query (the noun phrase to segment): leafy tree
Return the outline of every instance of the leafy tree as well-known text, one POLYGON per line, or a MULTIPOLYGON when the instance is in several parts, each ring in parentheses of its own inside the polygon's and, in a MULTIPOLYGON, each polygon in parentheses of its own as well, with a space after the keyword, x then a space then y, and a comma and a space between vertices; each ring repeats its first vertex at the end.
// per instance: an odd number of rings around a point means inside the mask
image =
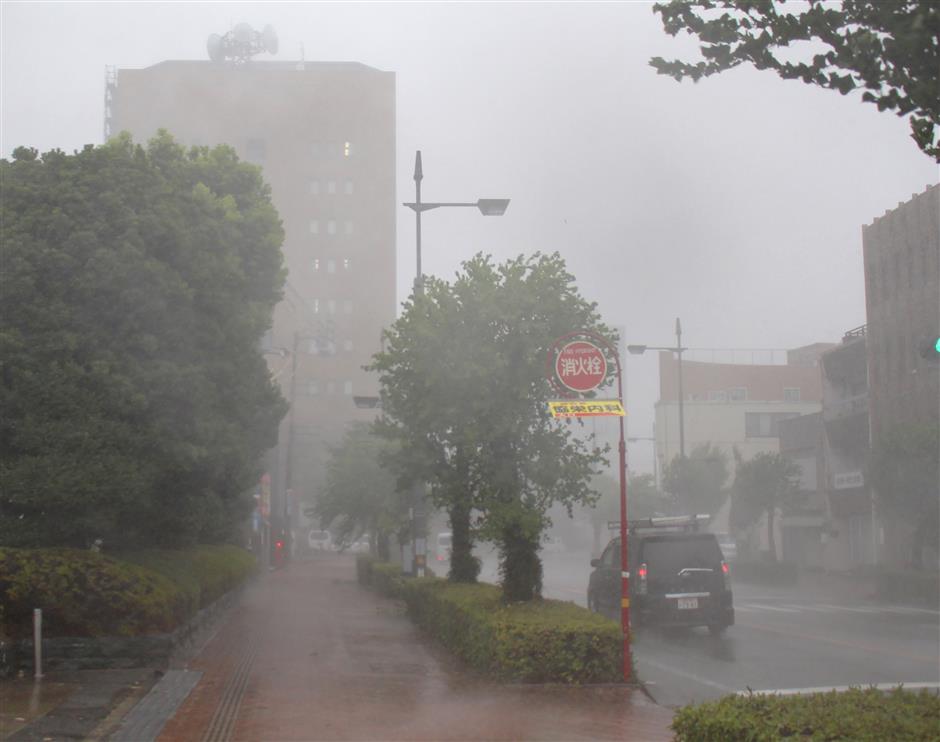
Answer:
POLYGON ((349 427, 340 445, 333 448, 326 466, 326 477, 323 489, 319 493, 313 510, 324 527, 331 527, 340 544, 349 544, 359 533, 368 532, 373 536, 372 543, 380 558, 387 560, 389 556, 389 535, 394 534, 402 541, 409 529, 408 506, 396 489, 396 477, 382 462, 394 455, 395 445, 376 435, 369 424, 353 423, 349 427))
POLYGON ((795 4, 761 0, 674 0, 652 6, 661 16, 665 31, 675 37, 681 30, 698 37, 703 60, 691 63, 654 57, 650 63, 658 72, 680 80, 688 76, 694 81, 748 62, 758 69, 773 69, 783 79, 796 79, 845 94, 863 87, 862 100, 876 104, 879 110, 894 110, 899 116, 910 115, 911 136, 923 152, 940 162, 940 74, 940 5, 934 0, 844 0, 838 5, 818 0, 795 4), (796 42, 811 42, 820 50, 806 61, 791 61, 783 51, 796 42))
POLYGON ((260 455, 275 442, 278 423, 287 408, 258 349, 283 285, 280 245, 284 234, 258 169, 240 162, 231 148, 183 150, 163 131, 143 149, 126 135, 71 155, 17 148, 13 161, 0 160, 3 271, 0 298, 0 480, 0 543, 23 546, 58 545, 86 546, 100 537, 108 547, 224 539, 253 506, 248 489, 258 480, 260 455))
MULTIPOLYGON (((372 367, 380 372, 386 433, 401 441, 400 481, 429 481, 434 504, 449 510, 453 534, 453 560, 467 566, 474 533, 498 544, 504 597, 509 601, 528 600, 541 594, 541 566, 537 552, 540 534, 547 523, 546 511, 556 501, 570 508, 596 499, 588 484, 603 453, 572 434, 570 425, 551 419, 545 402, 555 396, 545 376, 546 353, 554 340, 572 330, 584 329, 607 333, 594 308, 580 296, 559 255, 536 255, 496 265, 481 254, 464 263, 453 284, 427 278, 424 292, 405 305, 403 314, 387 333, 386 351, 375 356, 372 367)), ((451 573, 451 579, 476 579, 471 565, 466 573, 451 573)))
POLYGON ((678 455, 663 468, 663 489, 672 496, 676 512, 683 514, 707 513, 713 515, 717 512, 725 498, 724 487, 729 475, 729 465, 728 456, 724 451, 710 443, 705 443, 698 446, 684 459, 678 455))
POLYGON ((923 568, 923 549, 926 544, 937 549, 940 526, 940 473, 938 466, 938 452, 940 448, 940 427, 935 423, 931 425, 901 425, 888 430, 876 443, 871 454, 868 469, 869 480, 875 488, 879 501, 890 511, 898 516, 912 527, 911 563, 915 569, 923 568))
POLYGON ((798 464, 779 453, 761 452, 745 462, 736 454, 737 464, 733 489, 732 516, 735 527, 744 527, 757 521, 765 513, 767 517, 767 535, 771 559, 776 562, 776 548, 774 532, 774 521, 777 510, 786 510, 800 497, 799 486, 800 469, 798 464))

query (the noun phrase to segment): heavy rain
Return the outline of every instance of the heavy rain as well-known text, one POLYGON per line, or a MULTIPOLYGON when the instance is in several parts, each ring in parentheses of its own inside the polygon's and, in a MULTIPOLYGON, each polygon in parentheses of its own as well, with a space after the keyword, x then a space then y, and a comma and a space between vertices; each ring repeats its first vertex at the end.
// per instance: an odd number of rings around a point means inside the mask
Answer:
POLYGON ((0 740, 373 740, 778 739, 936 739, 940 725, 940 108, 940 8, 936 1, 672 2, 3 2, 0 12, 0 740))

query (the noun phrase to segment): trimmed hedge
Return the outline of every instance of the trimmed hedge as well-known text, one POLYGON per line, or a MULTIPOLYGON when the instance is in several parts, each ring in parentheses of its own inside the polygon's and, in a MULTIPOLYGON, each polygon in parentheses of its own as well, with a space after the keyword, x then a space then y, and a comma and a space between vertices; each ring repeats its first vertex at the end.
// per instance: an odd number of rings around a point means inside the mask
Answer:
POLYGON ((253 555, 235 547, 202 546, 180 551, 149 551, 115 557, 83 550, 67 549, 24 549, 0 548, 0 633, 12 640, 31 636, 33 608, 42 608, 44 635, 51 637, 135 636, 171 632, 204 607, 242 581, 253 571, 255 561, 253 555))
POLYGON ((503 604, 500 588, 489 584, 459 584, 431 576, 419 579, 402 577, 399 565, 380 562, 370 555, 358 555, 356 563, 359 583, 373 588, 384 596, 404 599, 412 620, 470 666, 480 671, 503 680, 534 683, 554 682, 571 684, 617 682, 622 680, 622 647, 620 629, 616 623, 571 603, 553 600, 541 600, 507 606, 503 604))
POLYGON ((790 696, 762 695, 753 694, 727 696, 717 701, 681 708, 671 724, 679 742, 758 742, 791 738, 814 740, 851 740, 876 742, 910 740, 940 740, 940 700, 936 693, 924 690, 919 693, 899 689, 886 693, 873 689, 855 690, 790 696))

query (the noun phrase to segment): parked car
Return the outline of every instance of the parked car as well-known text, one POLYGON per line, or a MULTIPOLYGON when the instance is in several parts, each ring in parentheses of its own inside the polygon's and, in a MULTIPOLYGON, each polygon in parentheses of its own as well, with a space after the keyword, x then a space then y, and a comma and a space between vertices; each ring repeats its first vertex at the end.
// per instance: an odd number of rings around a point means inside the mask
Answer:
POLYGON ((732 562, 736 560, 738 552, 736 540, 729 533, 717 533, 716 537, 726 562, 732 562))
POLYGON ((437 535, 435 542, 434 553, 435 562, 443 565, 450 562, 452 545, 452 532, 442 532, 437 535))
MULTIPOLYGON (((729 570, 715 535, 698 531, 704 520, 696 515, 647 519, 630 523, 628 536, 631 614, 632 622, 639 626, 685 627, 706 626, 712 634, 720 634, 735 622, 729 570)), ((590 609, 619 620, 621 597, 620 537, 610 540, 600 558, 591 560, 592 571, 588 589, 588 605, 590 609)))
POLYGON ((328 551, 333 550, 333 546, 331 534, 327 531, 323 530, 311 529, 308 534, 308 545, 312 550, 321 551, 328 551))

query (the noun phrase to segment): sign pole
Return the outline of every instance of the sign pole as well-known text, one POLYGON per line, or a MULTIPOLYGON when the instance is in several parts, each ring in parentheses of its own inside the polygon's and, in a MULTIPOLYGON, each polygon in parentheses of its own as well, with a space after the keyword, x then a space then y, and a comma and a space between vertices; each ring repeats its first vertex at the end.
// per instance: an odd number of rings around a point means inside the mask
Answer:
POLYGON ((621 549, 621 613, 623 680, 628 683, 632 677, 632 659, 630 641, 630 603, 628 558, 626 437, 624 424, 622 371, 619 354, 614 346, 604 337, 594 332, 583 330, 569 333, 555 341, 547 356, 547 376, 563 394, 590 392, 605 382, 607 374, 607 364, 599 348, 583 339, 588 339, 604 347, 615 361, 620 412, 600 412, 596 414, 618 414, 619 420, 620 541, 621 549))

